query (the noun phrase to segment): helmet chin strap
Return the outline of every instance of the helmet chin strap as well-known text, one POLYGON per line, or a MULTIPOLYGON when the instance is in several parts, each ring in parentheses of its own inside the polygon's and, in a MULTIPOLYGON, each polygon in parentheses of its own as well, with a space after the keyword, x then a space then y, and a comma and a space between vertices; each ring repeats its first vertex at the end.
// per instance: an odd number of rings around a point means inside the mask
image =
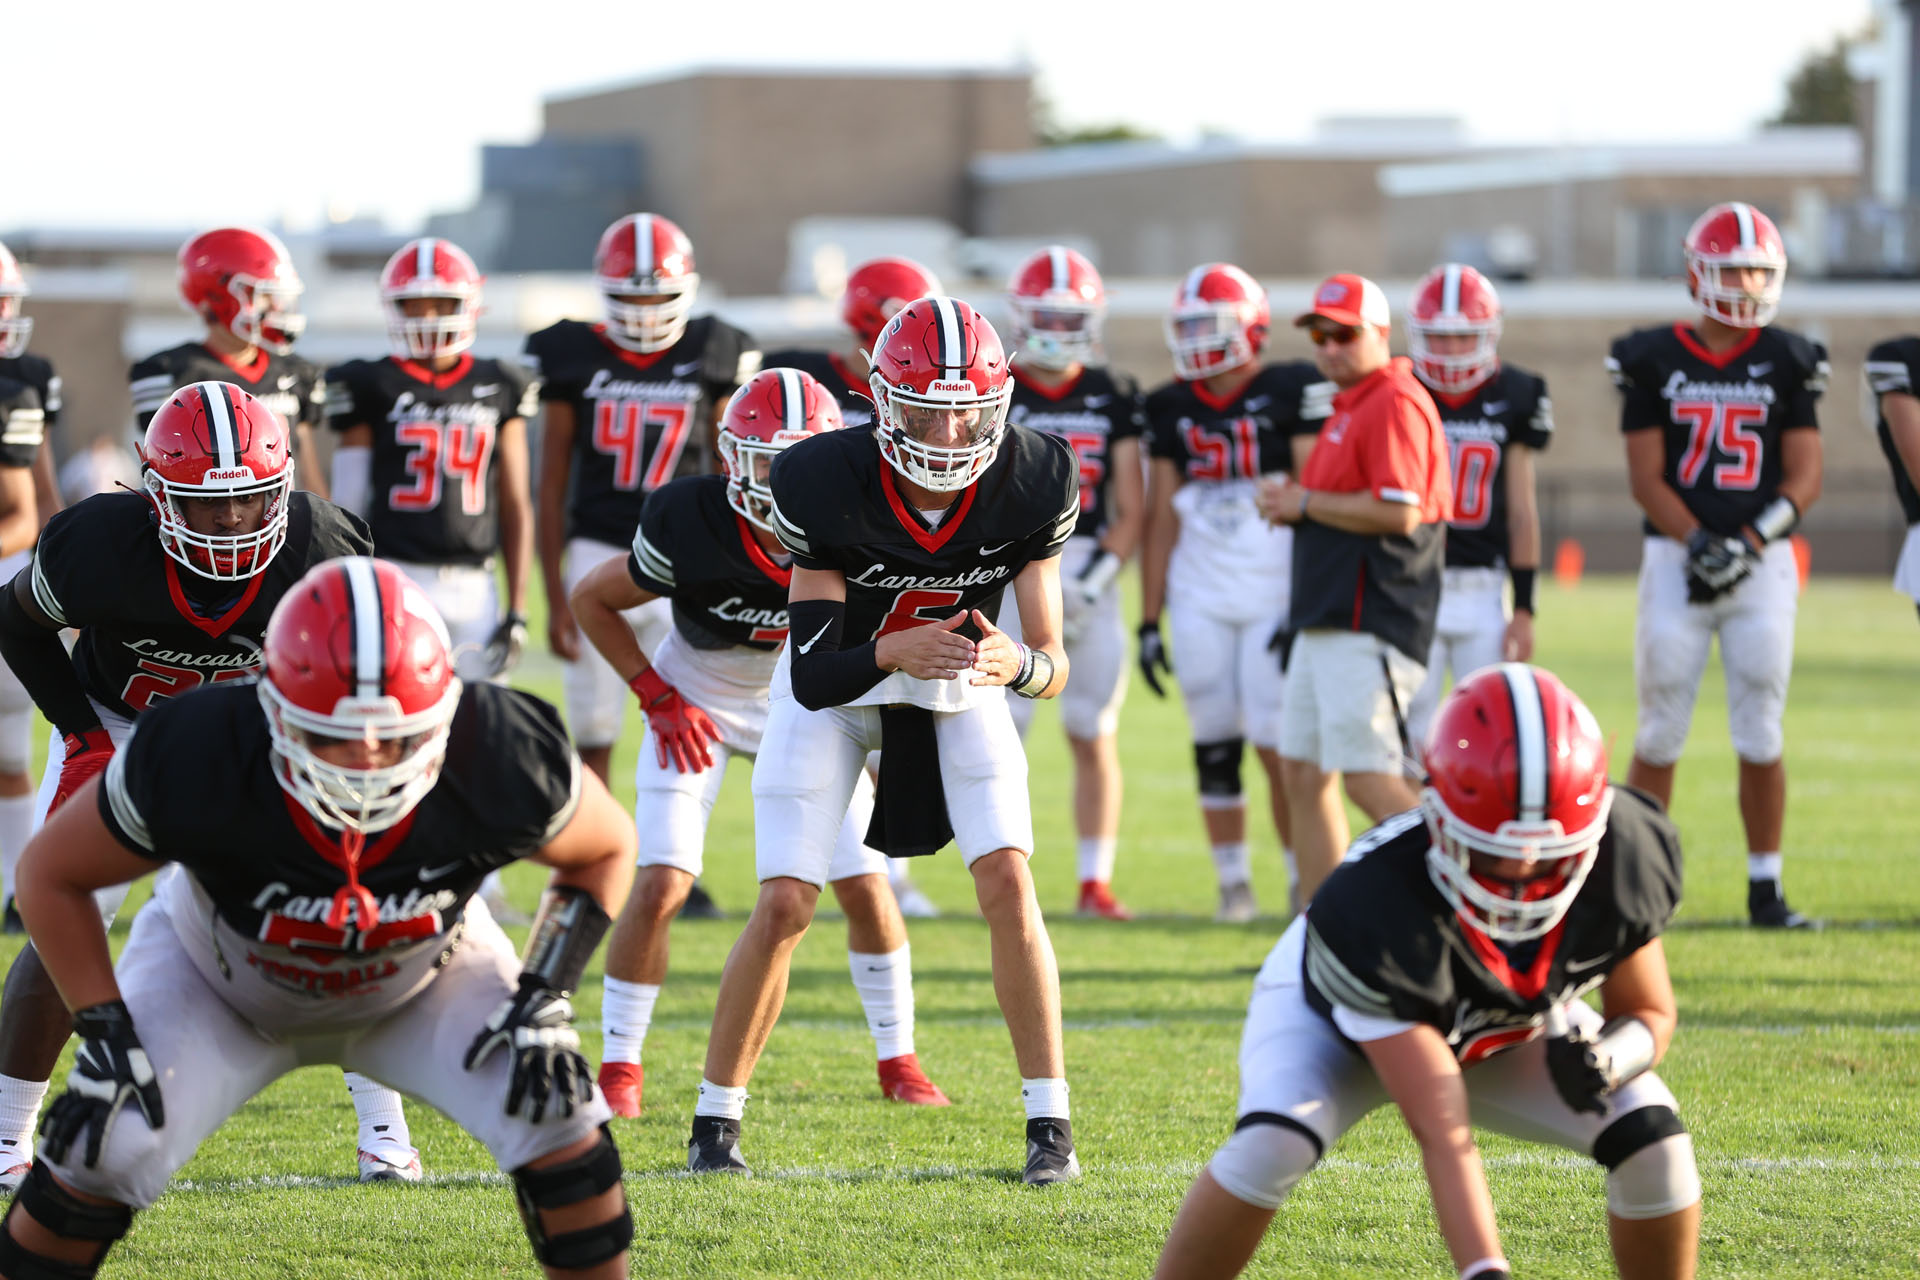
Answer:
POLYGON ((359 864, 365 848, 365 835, 357 829, 343 829, 339 847, 348 883, 334 893, 327 917, 328 927, 343 928, 349 913, 354 914, 359 931, 368 932, 377 926, 379 917, 378 903, 370 891, 358 879, 359 864))

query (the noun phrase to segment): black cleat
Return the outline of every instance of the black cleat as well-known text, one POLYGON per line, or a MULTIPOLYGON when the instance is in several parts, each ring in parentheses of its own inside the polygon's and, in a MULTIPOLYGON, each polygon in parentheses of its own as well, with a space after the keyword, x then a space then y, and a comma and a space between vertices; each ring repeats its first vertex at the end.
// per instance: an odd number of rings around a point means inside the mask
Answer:
POLYGON ((1027 1157, 1022 1179, 1027 1185, 1040 1186, 1073 1180, 1080 1177, 1081 1171, 1073 1146, 1070 1121, 1063 1119, 1037 1118, 1027 1120, 1027 1157))
POLYGON ((1751 927, 1771 929, 1817 929, 1819 924, 1788 906, 1777 882, 1770 880, 1750 880, 1748 900, 1751 927))
POLYGON ((679 918, 699 920, 716 920, 724 918, 724 913, 697 880, 690 888, 688 896, 677 914, 679 918))
POLYGON ((688 1170, 697 1174, 732 1174, 751 1177, 752 1171, 741 1156, 738 1148, 741 1126, 740 1120, 695 1115, 689 1144, 688 1170))

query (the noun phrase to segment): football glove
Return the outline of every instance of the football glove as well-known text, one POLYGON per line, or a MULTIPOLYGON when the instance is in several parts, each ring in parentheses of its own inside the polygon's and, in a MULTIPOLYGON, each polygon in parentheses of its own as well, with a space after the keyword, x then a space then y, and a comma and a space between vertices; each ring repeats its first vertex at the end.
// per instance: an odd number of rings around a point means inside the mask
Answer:
POLYGON ((505 674, 516 665, 527 644, 529 635, 526 619, 518 613, 510 612, 504 615, 489 638, 484 649, 484 661, 490 677, 497 677, 505 674))
POLYGON ((67 1090, 52 1104, 39 1129, 43 1151, 56 1162, 65 1162, 76 1138, 86 1135, 83 1163, 89 1168, 97 1166, 103 1146, 121 1110, 130 1101, 137 1104, 149 1128, 156 1131, 164 1125, 164 1107, 155 1072, 134 1029, 130 1012, 122 999, 86 1007, 75 1014, 73 1028, 81 1042, 67 1080, 67 1090))
POLYGON ((1173 671, 1157 621, 1141 622, 1137 630, 1138 644, 1138 666, 1146 683, 1155 695, 1164 698, 1165 690, 1159 679, 1159 673, 1163 672, 1170 676, 1173 671))
POLYGON ((629 682, 647 717, 649 732, 656 748, 659 766, 664 769, 670 760, 679 773, 701 772, 713 766, 711 745, 720 740, 718 729, 702 709, 687 702, 652 669, 648 668, 629 682))
POLYGON ((516 994, 498 1006, 469 1048, 462 1063, 468 1072, 487 1061, 501 1047, 512 1053, 512 1067, 505 1110, 510 1116, 525 1113, 529 1122, 538 1124, 550 1113, 566 1118, 592 1098, 593 1072, 580 1050, 580 1035, 572 1028, 573 1010, 566 993, 554 989, 534 975, 522 974, 516 994))
POLYGON ((1607 1111, 1606 1095, 1610 1092, 1610 1084, 1596 1052, 1598 1037, 1592 1027, 1571 1028, 1563 1035, 1548 1037, 1545 1045, 1546 1061, 1553 1084, 1567 1105, 1576 1111, 1603 1114, 1607 1111))
POLYGON ((103 771, 114 755, 115 747, 106 730, 97 726, 82 732, 64 734, 65 755, 55 793, 49 805, 48 815, 56 811, 91 779, 103 771))
POLYGON ((1699 604, 1709 603, 1730 591, 1749 575, 1759 562, 1759 554, 1744 537, 1717 535, 1698 527, 1688 538, 1685 571, 1687 580, 1689 602, 1699 604))
POLYGON ((1268 650, 1276 655, 1279 669, 1284 675, 1287 668, 1296 632, 1289 626, 1283 624, 1274 631, 1270 637, 1267 646, 1268 650))

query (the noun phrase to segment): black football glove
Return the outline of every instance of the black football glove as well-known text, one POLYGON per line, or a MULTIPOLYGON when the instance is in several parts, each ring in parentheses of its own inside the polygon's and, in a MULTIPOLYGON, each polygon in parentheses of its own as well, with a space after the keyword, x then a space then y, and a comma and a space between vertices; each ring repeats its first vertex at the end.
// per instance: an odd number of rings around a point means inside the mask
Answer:
POLYGON ((1290 626, 1282 625, 1276 629, 1269 639, 1267 646, 1269 651, 1276 654, 1279 670, 1284 674, 1287 668, 1296 633, 1290 626))
POLYGON ((1550 1036, 1545 1043, 1546 1062, 1554 1086, 1565 1102, 1577 1112, 1606 1113, 1608 1106, 1606 1099, 1612 1087, 1596 1047, 1599 1035, 1592 1027, 1571 1028, 1563 1035, 1550 1036))
POLYGON ((83 1008, 74 1016, 74 1032, 81 1040, 65 1091, 45 1114, 39 1129, 42 1149, 54 1161, 64 1163, 75 1139, 86 1134, 84 1165, 96 1167, 103 1146, 121 1110, 130 1100, 138 1105, 150 1129, 157 1130, 164 1125, 164 1108, 155 1072, 133 1026, 125 1001, 116 1000, 83 1008))
POLYGON ((1730 591, 1749 575, 1759 562, 1759 554, 1744 537, 1717 535, 1698 527, 1688 538, 1685 570, 1689 602, 1699 604, 1709 603, 1730 591))
POLYGON ((1138 666, 1147 684, 1155 695, 1164 698, 1165 691, 1157 673, 1163 672, 1171 676, 1173 671, 1157 621, 1141 623, 1137 629, 1138 647, 1138 666))
POLYGON ((490 676, 503 676, 516 665, 528 642, 528 629, 526 619, 518 613, 508 612, 501 620, 489 638, 484 650, 484 660, 490 676))
POLYGON ((520 1114, 523 1102, 528 1105, 527 1119, 537 1125, 548 1113, 550 1103, 554 1114, 565 1117, 592 1098, 593 1075, 580 1049, 580 1038, 572 1026, 573 1012, 568 996, 523 973, 517 992, 494 1011, 467 1051, 462 1066, 472 1072, 502 1046, 513 1053, 512 1073, 505 1108, 507 1115, 520 1114))

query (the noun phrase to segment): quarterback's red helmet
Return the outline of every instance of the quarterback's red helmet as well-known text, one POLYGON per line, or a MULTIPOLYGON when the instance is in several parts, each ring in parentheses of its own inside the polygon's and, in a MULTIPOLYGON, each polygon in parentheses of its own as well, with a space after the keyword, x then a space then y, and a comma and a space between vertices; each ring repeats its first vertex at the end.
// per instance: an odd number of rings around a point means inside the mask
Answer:
POLYGON ((22 314, 24 297, 30 292, 15 257, 4 244, 0 244, 0 359, 16 358, 24 352, 33 326, 32 319, 22 314))
POLYGON ((1738 201, 1715 205, 1700 216, 1690 228, 1684 242, 1689 291, 1703 314, 1735 328, 1759 328, 1771 323, 1778 310, 1787 266, 1785 245, 1774 223, 1755 207, 1738 201), (1747 269, 1761 270, 1765 282, 1756 290, 1747 289, 1739 277, 1747 269))
POLYGON ((156 510, 160 542, 170 557, 203 577, 225 581, 245 580, 265 569, 286 540, 294 472, 286 426, 274 411, 237 385, 208 381, 179 388, 151 419, 143 443, 143 484, 156 510), (184 502, 194 499, 242 499, 260 494, 263 504, 257 529, 234 533, 199 532, 192 527, 184 502))
POLYGON ((1452 393, 1464 393, 1484 382, 1498 367, 1497 344, 1502 332, 1502 309, 1496 289, 1476 268, 1450 262, 1431 270, 1417 285, 1406 317, 1415 374, 1432 389, 1452 393), (1435 337, 1463 336, 1473 339, 1473 346, 1465 352, 1437 352, 1430 341, 1435 337))
POLYGON ((1232 370, 1253 361, 1265 345, 1272 317, 1266 291, 1243 270, 1228 263, 1209 263, 1195 268, 1184 278, 1165 323, 1165 334, 1178 378, 1195 380, 1232 370))
POLYGON ((843 427, 837 400, 812 375, 792 368, 773 368, 760 371, 733 394, 723 414, 717 445, 727 473, 727 500, 734 510, 754 525, 771 532, 772 493, 768 482, 773 458, 787 447, 811 435, 843 427))
POLYGON ((295 310, 303 285, 284 245, 269 231, 231 227, 205 231, 186 242, 178 253, 179 293, 187 308, 212 323, 221 325, 249 343, 280 355, 288 354, 305 327, 305 318, 295 310))
POLYGON ((916 299, 942 294, 941 284, 932 272, 917 262, 901 257, 881 257, 864 262, 849 274, 840 303, 842 319, 855 335, 863 351, 870 350, 888 321, 906 304, 916 299))
POLYGON ((996 331, 971 305, 952 297, 936 296, 912 301, 895 315, 872 348, 870 384, 876 409, 875 429, 882 455, 906 479, 930 491, 964 489, 988 469, 1002 440, 1013 386, 1006 355, 996 331), (962 444, 946 444, 957 427, 962 444))
POLYGON ((402 359, 418 360, 456 354, 470 349, 476 336, 483 278, 469 256, 449 240, 424 236, 405 245, 390 258, 382 272, 380 284, 392 354, 402 359), (416 316, 407 314, 402 302, 417 298, 452 299, 456 305, 451 314, 416 316))
POLYGON ((668 349, 680 341, 689 320, 699 284, 691 242, 675 223, 651 212, 624 216, 603 232, 594 257, 595 280, 604 298, 607 337, 621 347, 643 354, 668 349), (664 297, 666 301, 641 303, 624 300, 636 296, 664 297))
POLYGON ((1051 370, 1064 370, 1097 359, 1107 302, 1103 281, 1092 263, 1079 252, 1061 245, 1052 245, 1031 255, 1011 274, 1007 291, 1013 322, 1014 345, 1025 363, 1051 370))

